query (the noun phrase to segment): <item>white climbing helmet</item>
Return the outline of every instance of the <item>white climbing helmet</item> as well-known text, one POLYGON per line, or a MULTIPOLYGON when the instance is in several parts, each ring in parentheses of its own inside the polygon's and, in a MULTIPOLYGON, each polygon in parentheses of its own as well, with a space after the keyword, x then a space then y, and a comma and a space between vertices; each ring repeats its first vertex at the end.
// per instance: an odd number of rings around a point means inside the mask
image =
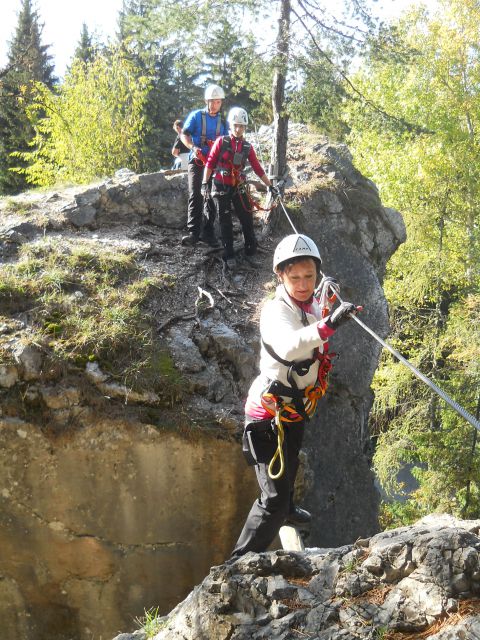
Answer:
POLYGON ((207 86, 205 90, 204 98, 206 101, 210 100, 221 99, 225 99, 225 94, 222 88, 218 85, 213 84, 207 86))
POLYGON ((273 269, 275 273, 280 264, 293 258, 300 257, 311 258, 319 262, 319 267, 322 262, 318 248, 312 239, 305 235, 301 234, 291 234, 280 241, 275 250, 273 261, 273 269))
POLYGON ((236 124, 247 126, 248 124, 248 115, 245 109, 238 107, 233 107, 229 112, 227 117, 227 121, 231 127, 236 124))

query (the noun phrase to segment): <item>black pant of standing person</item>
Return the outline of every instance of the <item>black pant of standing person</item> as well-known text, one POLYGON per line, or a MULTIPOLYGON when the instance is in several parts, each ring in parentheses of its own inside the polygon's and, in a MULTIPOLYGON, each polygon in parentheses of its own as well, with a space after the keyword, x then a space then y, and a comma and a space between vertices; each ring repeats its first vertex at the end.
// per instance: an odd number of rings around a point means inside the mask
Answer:
POLYGON ((247 197, 245 193, 240 193, 238 189, 226 185, 220 193, 214 186, 213 195, 213 199, 216 211, 218 215, 222 244, 224 248, 224 259, 228 264, 234 261, 235 256, 233 246, 233 226, 231 208, 232 207, 241 225, 245 244, 245 256, 252 256, 256 253, 257 245, 254 229, 253 217, 252 212, 248 205, 247 197))
POLYGON ((259 498, 255 501, 248 515, 242 531, 232 553, 232 559, 239 557, 250 551, 257 552, 263 552, 268 548, 275 538, 279 529, 288 519, 290 514, 301 510, 295 507, 293 499, 294 486, 299 464, 299 453, 302 445, 304 432, 304 421, 293 423, 284 427, 284 436, 283 449, 285 468, 283 475, 275 480, 271 479, 268 473, 268 468, 277 448, 277 437, 273 430, 270 420, 250 421, 247 415, 244 437, 249 439, 249 450, 256 460, 255 471, 261 494, 259 498))
POLYGON ((187 225, 188 235, 182 239, 182 244, 188 244, 193 245, 201 239, 213 246, 218 246, 218 241, 216 241, 214 230, 215 212, 215 207, 210 197, 205 199, 201 192, 201 188, 204 168, 202 164, 195 159, 191 159, 188 164, 187 176, 188 178, 188 191, 189 195, 187 213, 187 225))

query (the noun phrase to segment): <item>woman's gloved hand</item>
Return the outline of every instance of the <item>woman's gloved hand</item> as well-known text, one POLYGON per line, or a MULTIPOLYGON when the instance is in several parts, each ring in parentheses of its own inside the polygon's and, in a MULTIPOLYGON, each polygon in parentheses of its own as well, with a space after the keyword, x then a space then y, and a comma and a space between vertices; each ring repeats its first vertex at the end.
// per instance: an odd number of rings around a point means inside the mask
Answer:
POLYGON ((274 199, 279 197, 280 193, 280 192, 277 186, 273 185, 269 185, 268 188, 268 190, 271 195, 274 199))
POLYGON ((335 330, 344 323, 351 318, 351 315, 355 315, 363 309, 363 307, 354 305, 353 303, 347 302, 343 302, 325 319, 324 324, 330 328, 335 330))

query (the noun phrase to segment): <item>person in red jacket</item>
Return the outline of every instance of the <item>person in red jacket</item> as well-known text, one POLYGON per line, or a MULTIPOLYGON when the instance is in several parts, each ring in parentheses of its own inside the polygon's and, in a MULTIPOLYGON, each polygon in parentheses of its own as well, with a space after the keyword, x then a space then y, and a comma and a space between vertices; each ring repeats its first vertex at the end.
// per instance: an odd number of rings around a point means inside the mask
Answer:
POLYGON ((243 138, 248 124, 248 114, 243 108, 235 107, 229 111, 227 119, 229 125, 230 135, 217 138, 209 153, 205 166, 202 185, 202 191, 204 195, 208 192, 210 179, 213 174, 213 182, 211 192, 219 221, 221 237, 224 250, 224 259, 229 269, 234 269, 236 265, 233 247, 233 229, 231 211, 232 206, 241 224, 245 242, 245 255, 247 259, 255 254, 257 245, 254 230, 252 208, 245 188, 246 180, 244 170, 248 161, 253 170, 274 196, 278 195, 278 191, 271 183, 263 168, 258 160, 253 146, 243 138))

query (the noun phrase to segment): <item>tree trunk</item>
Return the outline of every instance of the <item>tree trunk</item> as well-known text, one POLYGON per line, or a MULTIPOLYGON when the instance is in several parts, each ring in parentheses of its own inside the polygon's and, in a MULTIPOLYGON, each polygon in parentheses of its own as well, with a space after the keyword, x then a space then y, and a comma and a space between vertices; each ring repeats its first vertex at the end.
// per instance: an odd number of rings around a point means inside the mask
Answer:
POLYGON ((288 114, 285 108, 285 88, 288 65, 290 30, 290 22, 291 4, 290 0, 281 0, 281 7, 279 21, 279 26, 276 43, 276 58, 272 89, 272 102, 274 122, 274 140, 272 152, 270 174, 274 184, 286 177, 287 164, 286 160, 288 136, 288 114))

